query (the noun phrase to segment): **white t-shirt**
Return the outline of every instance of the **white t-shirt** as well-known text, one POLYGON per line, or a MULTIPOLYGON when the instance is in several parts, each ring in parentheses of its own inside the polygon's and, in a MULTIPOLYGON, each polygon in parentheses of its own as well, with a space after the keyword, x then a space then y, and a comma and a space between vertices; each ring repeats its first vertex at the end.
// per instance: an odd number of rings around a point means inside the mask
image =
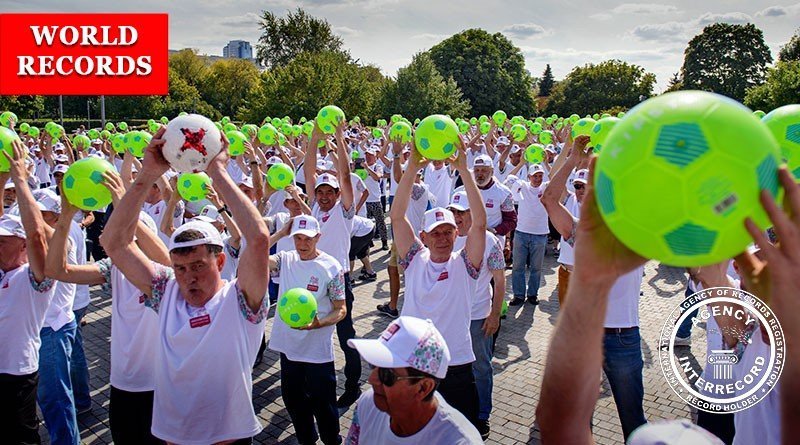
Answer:
MULTIPOLYGON (((152 204, 145 202, 142 209, 147 214, 152 217, 158 229, 158 234, 161 240, 167 245, 169 244, 170 237, 160 230, 161 224, 167 205, 165 201, 161 200, 156 203, 152 204)), ((172 216, 173 220, 173 226, 176 228, 183 224, 184 205, 182 200, 177 202, 178 203, 172 216)))
MULTIPOLYGON (((513 204, 512 194, 509 188, 499 182, 497 178, 493 178, 493 185, 486 189, 480 189, 481 194, 487 214, 487 228, 494 228, 501 224, 502 220, 502 212, 515 212, 513 204)), ((502 245, 505 245, 505 236, 497 235, 502 245)), ((465 191, 464 186, 459 186, 456 191, 465 191)))
MULTIPOLYGON (((86 265, 86 237, 85 233, 76 222, 72 221, 70 227, 69 237, 75 245, 76 253, 76 264, 82 265, 86 265)), ((73 310, 76 310, 84 308, 88 306, 90 302, 89 285, 76 285, 76 292, 73 306, 73 310)))
POLYGON ((230 158, 226 167, 226 169, 233 182, 237 184, 241 182, 245 175, 238 163, 234 158, 230 158))
POLYGON ((46 279, 37 285, 32 278, 28 263, 15 269, 7 272, 0 271, 0 327, 0 346, 0 374, 25 375, 38 371, 39 365, 39 350, 41 343, 40 332, 44 324, 45 314, 54 295, 54 280, 46 279))
POLYGON ((381 190, 380 182, 384 174, 384 170, 381 163, 376 162, 371 166, 364 164, 365 169, 371 169, 378 175, 379 179, 373 179, 369 172, 363 182, 369 192, 369 196, 367 198, 367 202, 372 203, 380 202, 381 190))
MULTIPOLYGON (((333 301, 343 301, 345 297, 345 287, 343 269, 336 259, 323 252, 313 260, 303 261, 296 250, 278 252, 273 257, 277 260, 278 269, 273 275, 280 278, 278 295, 282 295, 289 290, 295 288, 304 288, 313 294, 317 302, 317 315, 320 320, 333 312, 333 301)), ((334 361, 333 341, 332 341, 335 325, 327 326, 311 330, 302 330, 290 328, 279 316, 274 318, 269 344, 270 349, 283 353, 289 360, 308 363, 326 363, 334 361)))
MULTIPOLYGON (((76 285, 72 283, 68 283, 60 281, 55 281, 54 288, 54 295, 46 312, 44 322, 44 327, 49 327, 55 331, 61 329, 65 324, 69 323, 75 319, 73 308, 76 290, 76 285)), ((70 237, 67 252, 67 260, 68 264, 77 264, 75 243, 70 237)))
POLYGON ((153 435, 168 442, 192 445, 200 445, 255 436, 263 429, 254 413, 252 399, 252 367, 264 333, 267 308, 265 303, 255 315, 250 311, 236 281, 228 282, 201 308, 190 306, 183 298, 169 268, 157 266, 152 297, 145 303, 159 312, 159 328, 155 367, 155 391, 152 428, 153 435))
MULTIPOLYGON (((431 201, 435 201, 436 197, 430 193, 427 184, 420 184, 414 183, 412 186, 412 193, 410 202, 406 211, 406 216, 410 223, 415 235, 418 235, 422 229, 425 211, 428 209, 428 205, 431 201)), ((436 201, 433 205, 439 205, 436 201)))
POLYGON ((238 268, 238 259, 244 248, 244 239, 240 237, 240 247, 238 250, 233 248, 231 244, 231 237, 229 233, 223 232, 221 235, 223 239, 223 245, 224 243, 223 251, 226 257, 224 265, 221 274, 222 279, 229 281, 233 280, 236 277, 238 268))
POLYGON ((619 277, 610 290, 609 295, 604 327, 611 328, 622 328, 639 326, 639 306, 640 292, 644 268, 644 266, 641 266, 628 273, 619 277))
POLYGON ((475 361, 471 343, 470 328, 472 302, 479 275, 479 270, 474 269, 463 250, 452 252, 449 261, 441 263, 431 262, 430 251, 417 240, 412 245, 405 258, 399 258, 399 265, 404 268, 406 287, 401 315, 431 320, 443 336, 451 354, 451 366, 466 364, 475 361))
POLYGON ((524 233, 538 235, 545 235, 549 233, 548 216, 546 210, 540 201, 546 185, 544 182, 538 187, 533 187, 529 181, 520 180, 515 182, 512 191, 517 197, 519 203, 518 210, 518 216, 516 230, 524 233))
POLYGON ((454 186, 454 179, 451 175, 447 166, 443 165, 438 171, 431 163, 425 168, 424 177, 424 183, 429 186, 430 192, 435 196, 437 205, 443 207, 448 206, 454 186))
POLYGON ((403 437, 398 436, 391 430, 389 413, 381 411, 375 406, 373 389, 369 389, 358 400, 349 432, 343 445, 416 445, 420 444, 433 445, 443 444, 450 445, 464 445, 483 444, 480 435, 473 425, 457 410, 449 405, 437 391, 434 395, 439 406, 430 421, 419 431, 411 436, 403 437))
MULTIPOLYGON (((495 176, 501 183, 505 183, 508 177, 515 167, 510 161, 506 161, 504 170, 499 167, 499 163, 495 170, 495 176)), ((516 175, 519 178, 527 179, 528 165, 523 165, 519 170, 516 175)), ((525 162, 524 160, 520 160, 520 162, 525 162)))
MULTIPOLYGON (((493 288, 491 284, 492 276, 492 271, 499 270, 505 270, 505 263, 503 253, 503 249, 495 235, 487 231, 486 236, 484 256, 476 286, 475 294, 473 298, 471 313, 471 320, 481 320, 487 318, 491 311, 493 292, 493 288)), ((466 245, 467 235, 457 237, 454 246, 455 251, 463 249, 466 245)))
POLYGON ((51 183, 51 170, 49 165, 43 156, 42 158, 35 158, 35 165, 34 176, 36 176, 40 183, 51 183))
MULTIPOLYGON (((559 246, 560 251, 559 255, 558 262, 565 265, 570 266, 574 266, 574 247, 567 242, 562 235, 559 246)), ((576 199, 574 194, 570 194, 565 204, 566 208, 575 219, 580 219, 580 204, 576 199)), ((574 240, 570 240, 572 243, 574 240)))
POLYGON ((361 237, 367 235, 374 229, 375 225, 375 220, 357 215, 353 218, 353 224, 351 234, 352 237, 361 237))
MULTIPOLYGON (((361 201, 363 195, 367 190, 366 186, 363 180, 355 173, 351 173, 351 181, 353 188, 353 193, 354 195, 353 200, 355 206, 361 201)), ((359 216, 366 217, 367 213, 366 204, 365 204, 358 210, 357 215, 359 216)), ((378 196, 378 200, 380 200, 380 196, 378 196)), ((371 191, 370 194, 371 197, 371 191)))
MULTIPOLYGON (((295 246, 293 238, 290 236, 285 236, 279 240, 276 244, 276 252, 295 250, 295 246)), ((273 216, 275 223, 275 230, 278 231, 282 229, 286 225, 290 218, 290 214, 287 212, 280 212, 273 216)))
POLYGON ((349 270, 349 255, 352 225, 355 212, 355 205, 351 205, 350 211, 345 211, 340 200, 327 212, 321 210, 318 204, 315 201, 312 211, 312 216, 317 219, 320 225, 321 236, 317 244, 317 248, 337 259, 344 270, 349 270))

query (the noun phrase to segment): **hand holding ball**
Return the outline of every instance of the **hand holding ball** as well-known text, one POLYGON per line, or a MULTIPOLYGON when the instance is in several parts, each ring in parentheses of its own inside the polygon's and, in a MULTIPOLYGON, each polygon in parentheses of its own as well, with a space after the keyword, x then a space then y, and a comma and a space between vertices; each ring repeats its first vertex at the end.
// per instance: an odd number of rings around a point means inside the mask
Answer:
POLYGON ((163 136, 165 141, 162 151, 164 157, 177 172, 197 172, 205 170, 213 158, 217 156, 222 149, 222 143, 220 131, 216 127, 211 120, 203 116, 195 114, 189 114, 177 117, 168 124, 163 136))
POLYGON ((289 326, 293 328, 298 328, 306 326, 312 323, 317 313, 317 302, 313 294, 309 291, 303 288, 294 288, 285 292, 278 302, 277 309, 278 314, 281 320, 289 326))
POLYGON ((80 209, 86 211, 94 211, 103 208, 112 202, 111 192, 103 185, 104 180, 103 173, 110 171, 115 171, 114 166, 102 159, 95 157, 89 157, 77 161, 70 166, 64 175, 62 186, 63 193, 69 202, 80 209))

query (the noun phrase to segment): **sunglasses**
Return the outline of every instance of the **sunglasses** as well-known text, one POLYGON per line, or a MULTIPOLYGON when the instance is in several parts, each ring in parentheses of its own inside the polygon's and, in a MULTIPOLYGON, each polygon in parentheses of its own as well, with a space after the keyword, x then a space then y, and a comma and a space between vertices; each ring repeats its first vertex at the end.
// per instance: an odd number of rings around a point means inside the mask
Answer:
POLYGON ((398 380, 418 380, 426 377, 421 376, 399 376, 395 373, 393 369, 376 367, 370 365, 370 369, 378 369, 378 378, 382 385, 389 387, 393 386, 398 380))
POLYGON ((579 190, 584 189, 585 186, 583 184, 577 183, 572 185, 575 190, 579 190))

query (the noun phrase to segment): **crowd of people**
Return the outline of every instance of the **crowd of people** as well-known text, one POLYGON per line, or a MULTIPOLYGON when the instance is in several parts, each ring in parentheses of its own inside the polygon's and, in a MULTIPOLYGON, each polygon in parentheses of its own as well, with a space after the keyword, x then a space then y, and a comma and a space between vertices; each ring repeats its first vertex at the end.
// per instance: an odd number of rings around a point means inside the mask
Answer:
MULTIPOLYGON (((649 424, 645 414, 639 306, 645 260, 617 241, 601 219, 592 191, 593 156, 587 135, 571 139, 569 124, 556 131, 542 163, 526 163, 522 149, 537 138, 513 143, 506 128, 494 124, 486 135, 473 126, 458 142, 457 154, 443 162, 424 159, 412 145, 372 135, 363 125, 342 123, 331 137, 315 128, 311 136, 287 137, 286 143, 267 146, 253 138, 242 156, 229 156, 224 135, 222 151, 205 169, 213 184, 202 202, 185 201, 178 192, 177 177, 162 153, 164 127, 156 131, 142 158, 116 153, 107 139, 94 139, 89 147, 79 150, 66 138, 23 136, 5 156, 11 167, 0 175, 4 187, 0 235, 0 395, 0 429, 8 443, 40 443, 37 404, 52 444, 80 444, 78 416, 93 408, 81 324, 90 303, 89 286, 103 285, 112 299, 109 430, 115 443, 249 444, 262 429, 252 402, 253 370, 268 348, 280 354, 280 393, 300 444, 480 443, 490 437, 493 390, 492 358, 504 305, 538 305, 545 253, 548 247, 558 255, 558 320, 542 382, 536 418, 545 443, 592 443, 591 423, 602 370, 610 385, 622 428, 619 439, 633 443, 787 443, 800 412, 800 380, 792 342, 800 333, 800 293, 795 276, 800 272, 800 188, 786 170, 779 171, 787 202, 780 208, 765 194, 762 204, 773 221, 777 244, 748 220, 747 227, 757 247, 724 264, 688 270, 687 293, 714 286, 742 287, 767 300, 782 322, 790 352, 783 378, 764 403, 734 414, 701 415, 696 426, 685 421, 669 425, 649 424), (369 257, 377 240, 388 254, 389 301, 377 306, 376 313, 394 319, 377 339, 360 339, 353 325, 353 285, 378 279, 369 257), (90 156, 106 159, 117 168, 102 177, 113 204, 96 212, 81 211, 62 196, 63 177, 72 162, 90 156), (279 296, 296 287, 309 291, 317 301, 317 314, 309 325, 294 329, 276 316, 268 333, 265 325, 279 296), (294 184, 277 191, 264 179, 268 168, 281 162, 296 171, 294 184), (336 354, 344 354, 344 392, 337 396, 336 354), (692 442, 657 442, 678 429, 692 442), (341 425, 340 413, 355 404, 352 425, 341 425), (362 359, 369 364, 368 390, 363 391, 362 359), (506 279, 510 268, 512 295, 506 300, 506 279)), ((722 346, 744 350, 765 344, 760 340, 736 345, 737 338, 721 338, 722 346)), ((690 325, 679 330, 678 345, 691 343, 690 325)))

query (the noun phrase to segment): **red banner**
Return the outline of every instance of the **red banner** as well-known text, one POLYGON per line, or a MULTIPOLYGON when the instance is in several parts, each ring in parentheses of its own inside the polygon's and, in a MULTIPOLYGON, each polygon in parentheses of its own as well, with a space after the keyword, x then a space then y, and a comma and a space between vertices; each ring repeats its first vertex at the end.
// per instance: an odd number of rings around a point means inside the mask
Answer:
POLYGON ((168 14, 114 14, 110 13, 80 14, 65 13, 47 14, 5 14, 0 14, 0 95, 164 95, 168 93, 168 14))

